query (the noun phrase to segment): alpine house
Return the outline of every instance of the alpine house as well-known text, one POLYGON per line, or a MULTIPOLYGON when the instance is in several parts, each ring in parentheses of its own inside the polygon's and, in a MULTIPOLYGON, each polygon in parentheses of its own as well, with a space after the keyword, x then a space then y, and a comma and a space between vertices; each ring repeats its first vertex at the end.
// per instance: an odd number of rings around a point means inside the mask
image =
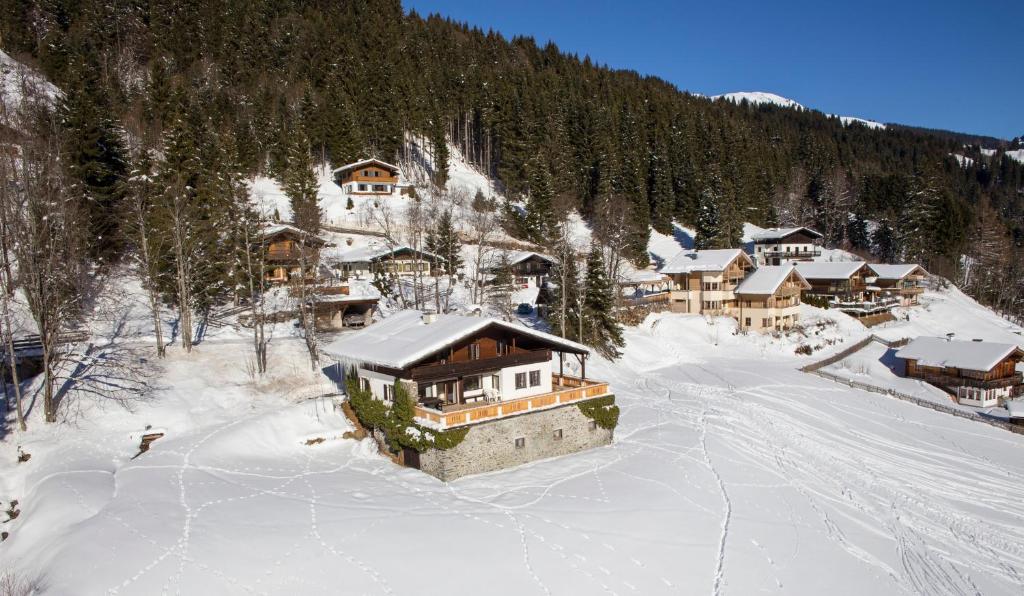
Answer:
POLYGON ((371 396, 395 411, 397 399, 411 399, 415 428, 404 429, 410 433, 464 431, 464 438, 454 446, 430 449, 401 448, 402 462, 444 480, 505 468, 543 458, 558 456, 610 443, 618 413, 607 383, 586 378, 587 346, 499 319, 406 310, 360 332, 344 335, 326 346, 324 352, 348 371, 349 378, 359 385, 355 392, 371 396), (577 361, 579 377, 566 374, 566 359, 577 361))

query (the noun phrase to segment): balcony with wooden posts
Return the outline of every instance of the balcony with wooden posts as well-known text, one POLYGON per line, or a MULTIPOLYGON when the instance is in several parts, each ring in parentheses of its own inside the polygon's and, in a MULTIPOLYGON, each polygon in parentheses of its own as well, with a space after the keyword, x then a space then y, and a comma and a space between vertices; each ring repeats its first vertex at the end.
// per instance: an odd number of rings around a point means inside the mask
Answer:
POLYGON ((458 427, 526 413, 533 411, 610 395, 609 385, 605 382, 562 375, 552 374, 552 392, 508 400, 496 399, 465 403, 430 406, 419 403, 414 408, 416 417, 444 429, 458 427))
POLYGON ((783 250, 778 248, 766 249, 761 253, 765 258, 774 259, 808 259, 821 256, 821 248, 815 246, 809 249, 803 249, 783 250))
POLYGON ((280 247, 272 246, 265 251, 264 260, 268 262, 288 262, 297 263, 304 257, 308 263, 313 263, 318 257, 319 253, 319 249, 306 247, 304 250, 298 247, 280 247))
POLYGON ((894 307, 899 306, 900 302, 899 298, 895 297, 880 297, 874 300, 834 300, 829 303, 830 307, 847 313, 860 314, 870 314, 890 310, 894 307))

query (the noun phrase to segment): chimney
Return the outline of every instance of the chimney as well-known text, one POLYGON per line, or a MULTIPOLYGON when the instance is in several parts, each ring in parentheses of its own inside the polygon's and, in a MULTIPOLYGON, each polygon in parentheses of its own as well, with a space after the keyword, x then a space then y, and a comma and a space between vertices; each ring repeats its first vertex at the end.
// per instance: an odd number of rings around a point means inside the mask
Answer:
POLYGON ((424 324, 428 325, 436 321, 437 317, 437 313, 432 310, 424 310, 421 315, 421 319, 424 324))
POLYGON ((947 342, 951 342, 955 334, 951 332, 946 334, 945 338, 947 342))

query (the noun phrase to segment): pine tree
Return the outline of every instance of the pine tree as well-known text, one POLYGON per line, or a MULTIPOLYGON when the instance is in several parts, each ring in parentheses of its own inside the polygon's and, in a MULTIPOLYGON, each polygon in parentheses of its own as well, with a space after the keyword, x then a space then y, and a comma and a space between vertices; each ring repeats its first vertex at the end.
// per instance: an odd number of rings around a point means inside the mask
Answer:
POLYGON ((697 216, 696 227, 695 248, 700 250, 720 247, 722 240, 722 233, 719 215, 719 202, 720 198, 715 188, 711 186, 706 186, 700 197, 697 216))
POLYGON ((537 158, 530 163, 530 184, 529 196, 527 201, 523 232, 528 239, 539 244, 547 243, 555 226, 556 219, 553 206, 554 194, 550 172, 544 160, 537 158))
POLYGON ((616 284, 608 278, 603 257, 603 249, 595 243, 591 248, 587 258, 586 270, 585 293, 582 306, 583 326, 583 334, 582 341, 595 348, 599 353, 607 358, 614 359, 621 355, 619 350, 624 344, 621 326, 614 315, 616 284))
POLYGON ((444 120, 440 117, 435 117, 432 122, 430 138, 434 161, 433 181, 436 186, 443 189, 448 181, 449 158, 449 153, 445 131, 444 120))
POLYGON ((285 170, 282 174, 282 186, 291 203, 294 224, 299 228, 314 235, 319 233, 322 213, 318 203, 318 184, 309 150, 308 140, 300 127, 293 131, 288 147, 285 170))

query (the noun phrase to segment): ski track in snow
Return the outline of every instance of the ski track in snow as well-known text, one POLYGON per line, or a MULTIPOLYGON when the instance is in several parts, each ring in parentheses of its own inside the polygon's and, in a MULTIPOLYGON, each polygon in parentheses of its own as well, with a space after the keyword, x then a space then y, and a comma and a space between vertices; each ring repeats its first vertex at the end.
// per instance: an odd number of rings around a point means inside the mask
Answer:
POLYGON ((837 594, 880 593, 922 594, 1017 593, 1024 580, 1024 525, 1019 510, 1024 497, 1024 467, 1017 464, 1024 442, 1015 435, 883 397, 853 390, 796 372, 785 360, 773 370, 765 363, 715 357, 696 362, 676 342, 664 341, 664 352, 678 363, 647 370, 607 363, 597 374, 612 381, 623 413, 614 446, 447 484, 393 465, 355 441, 335 441, 314 449, 262 439, 264 422, 303 417, 302 408, 223 422, 193 433, 159 440, 145 456, 130 462, 104 442, 76 435, 61 466, 32 480, 23 508, 26 520, 33 520, 33 496, 55 488, 78 514, 52 556, 74 564, 50 566, 53 593, 111 594, 216 592, 245 594, 334 593, 414 594, 424 587, 451 593, 567 594, 574 593, 635 594, 821 593, 826 585, 837 594), (210 557, 226 548, 238 550, 232 558, 210 557))

